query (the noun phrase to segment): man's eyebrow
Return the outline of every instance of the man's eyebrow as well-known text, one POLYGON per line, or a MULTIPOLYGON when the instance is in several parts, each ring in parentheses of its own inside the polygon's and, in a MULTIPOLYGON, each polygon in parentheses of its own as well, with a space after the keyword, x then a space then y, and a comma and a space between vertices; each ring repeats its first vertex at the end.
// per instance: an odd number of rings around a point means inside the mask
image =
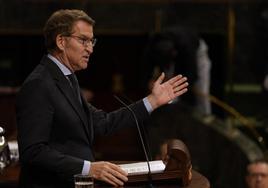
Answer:
POLYGON ((84 34, 78 34, 78 36, 83 37, 89 39, 93 39, 94 37, 95 36, 89 37, 84 34))

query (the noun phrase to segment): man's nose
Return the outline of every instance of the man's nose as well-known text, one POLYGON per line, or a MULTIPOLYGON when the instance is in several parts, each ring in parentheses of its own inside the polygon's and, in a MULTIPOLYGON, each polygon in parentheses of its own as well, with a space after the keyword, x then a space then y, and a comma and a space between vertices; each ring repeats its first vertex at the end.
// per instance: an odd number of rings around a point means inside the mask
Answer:
POLYGON ((93 46, 91 45, 87 45, 86 48, 87 52, 91 53, 89 54, 93 53, 93 46))
POLYGON ((262 181, 264 177, 262 175, 258 175, 256 178, 257 183, 258 182, 262 181))

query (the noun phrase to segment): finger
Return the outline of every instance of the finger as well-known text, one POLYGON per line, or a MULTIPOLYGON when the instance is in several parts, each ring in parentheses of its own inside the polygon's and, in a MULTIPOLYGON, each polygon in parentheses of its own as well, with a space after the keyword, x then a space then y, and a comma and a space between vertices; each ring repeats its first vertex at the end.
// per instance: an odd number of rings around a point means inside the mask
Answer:
POLYGON ((119 180, 118 180, 114 177, 113 176, 107 169, 103 171, 102 172, 98 179, 106 182, 114 186, 122 186, 123 184, 123 182, 119 180))
POLYGON ((188 90, 189 89, 185 88, 181 90, 176 92, 175 94, 174 92, 175 98, 179 96, 180 96, 188 91, 188 90))
POLYGON ((185 77, 182 76, 182 75, 178 75, 168 80, 167 82, 172 85, 176 82, 183 78, 187 78, 185 77))
POLYGON ((163 71, 161 74, 155 82, 155 84, 156 84, 160 85, 163 81, 165 77, 165 75, 163 71))
POLYGON ((129 174, 125 171, 119 166, 115 164, 111 163, 108 164, 110 164, 110 168, 121 173, 122 174, 126 176, 129 174))
POLYGON ((187 79, 186 77, 183 77, 173 83, 172 84, 173 88, 177 87, 178 86, 184 84, 182 83, 186 83, 187 79))
POLYGON ((185 88, 189 85, 188 82, 187 82, 183 83, 183 84, 178 86, 174 88, 173 89, 174 93, 175 93, 185 88))
POLYGON ((118 166, 113 164, 112 164, 111 168, 112 172, 112 174, 118 178, 119 178, 124 181, 126 181, 124 182, 128 181, 127 174, 128 176, 128 173, 118 166))
POLYGON ((116 171, 115 171, 111 174, 114 176, 118 179, 122 180, 124 182, 128 181, 128 178, 125 176, 121 174, 116 171))
POLYGON ((124 184, 124 182, 119 179, 115 176, 115 173, 110 171, 111 172, 106 172, 106 173, 105 177, 107 181, 109 181, 112 185, 117 186, 123 186, 124 184))

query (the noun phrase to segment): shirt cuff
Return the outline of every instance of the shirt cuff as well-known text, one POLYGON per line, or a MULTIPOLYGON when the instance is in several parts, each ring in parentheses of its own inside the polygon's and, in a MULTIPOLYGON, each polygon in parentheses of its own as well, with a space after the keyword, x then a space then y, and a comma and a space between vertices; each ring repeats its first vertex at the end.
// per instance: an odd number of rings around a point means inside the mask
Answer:
POLYGON ((84 175, 88 175, 89 174, 91 162, 90 161, 86 161, 85 159, 82 171, 83 176, 84 175))
POLYGON ((153 110, 152 107, 150 103, 151 102, 149 102, 147 97, 143 98, 143 101, 147 111, 148 111, 149 115, 153 110))

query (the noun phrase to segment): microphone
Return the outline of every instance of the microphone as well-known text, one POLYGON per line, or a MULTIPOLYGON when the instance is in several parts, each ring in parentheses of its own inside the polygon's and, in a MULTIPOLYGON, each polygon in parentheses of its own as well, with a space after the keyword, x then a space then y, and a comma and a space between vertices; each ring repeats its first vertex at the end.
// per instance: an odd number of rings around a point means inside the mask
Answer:
MULTIPOLYGON (((143 125, 143 123, 141 123, 140 125, 139 123, 140 130, 141 128, 141 133, 143 133, 142 136, 144 140, 145 146, 149 160, 150 161, 152 161, 153 160, 152 155, 151 148, 150 150, 150 145, 148 139, 150 139, 149 137, 149 133, 147 128, 143 125)), ((126 96, 127 95, 121 94, 120 97, 121 100, 127 101, 127 103, 130 103, 128 104, 135 102, 126 96)))
POLYGON ((150 166, 149 162, 149 158, 146 150, 143 138, 141 132, 139 124, 136 116, 133 110, 125 103, 121 100, 118 96, 114 95, 115 99, 127 109, 130 111, 135 121, 136 126, 138 131, 139 136, 142 146, 146 159, 146 161, 148 168, 148 182, 149 180, 148 188, 153 188, 152 181, 152 175, 150 166))

